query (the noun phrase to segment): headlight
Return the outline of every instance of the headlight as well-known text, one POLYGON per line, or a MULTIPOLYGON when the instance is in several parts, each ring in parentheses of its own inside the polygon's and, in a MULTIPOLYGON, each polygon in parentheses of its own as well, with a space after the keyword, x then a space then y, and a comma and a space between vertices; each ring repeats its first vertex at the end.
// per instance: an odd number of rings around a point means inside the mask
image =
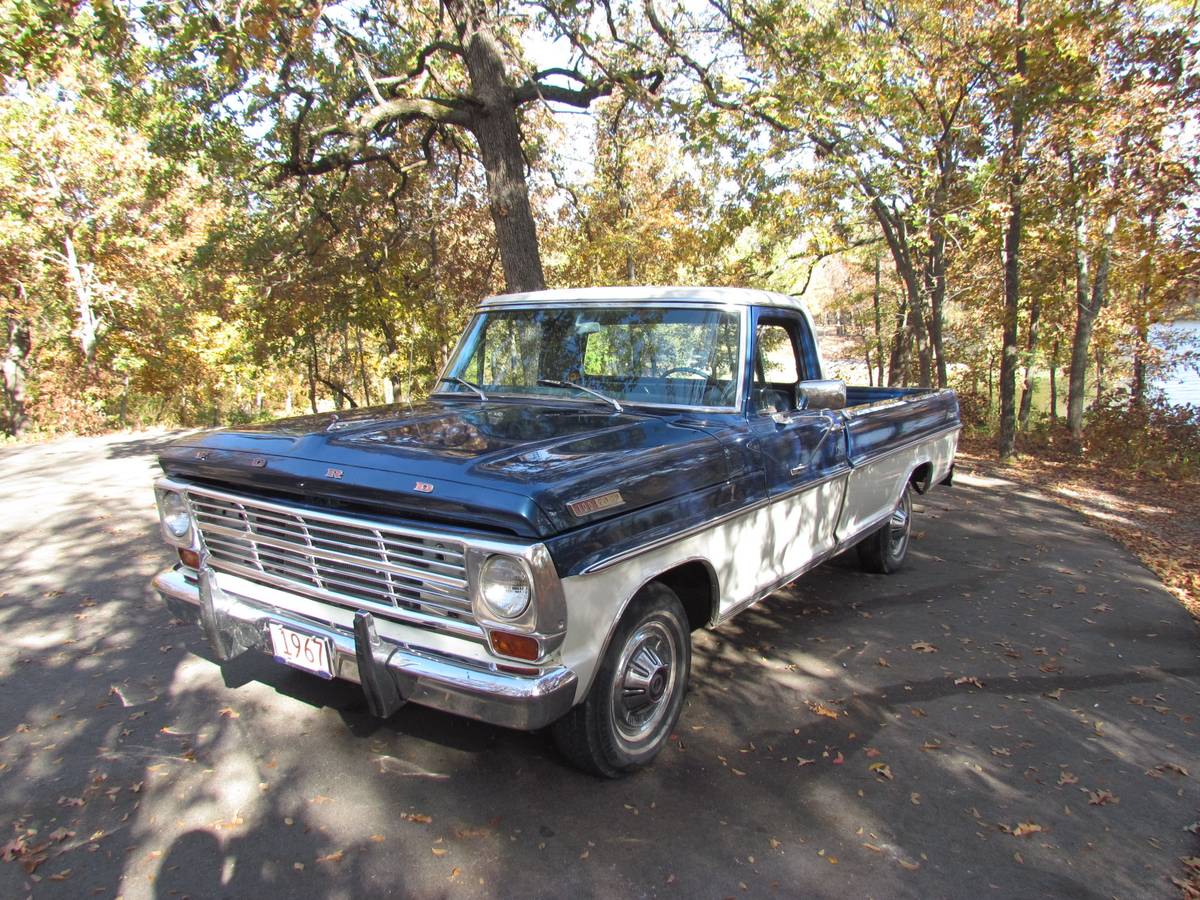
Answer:
POLYGON ((532 591, 529 579, 522 564, 510 556, 490 556, 480 570, 480 595, 487 610, 502 619, 514 619, 522 615, 529 606, 532 591))
POLYGON ((181 494, 171 491, 160 491, 158 497, 159 511, 162 524, 169 536, 182 540, 187 536, 191 528, 191 517, 186 502, 181 494))

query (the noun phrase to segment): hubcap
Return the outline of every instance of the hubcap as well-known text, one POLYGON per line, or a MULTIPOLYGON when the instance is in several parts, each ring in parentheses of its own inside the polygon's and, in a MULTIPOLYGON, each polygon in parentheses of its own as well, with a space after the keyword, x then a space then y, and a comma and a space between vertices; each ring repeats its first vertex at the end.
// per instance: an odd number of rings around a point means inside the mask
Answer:
POLYGON ((893 558, 901 556, 905 550, 909 537, 911 517, 911 500, 907 489, 897 507, 892 513, 889 524, 889 553, 893 558))
POLYGON ((674 637, 662 623, 652 621, 643 624, 630 637, 623 648, 618 664, 613 688, 612 707, 614 722, 618 735, 624 742, 635 744, 645 740, 660 725, 668 710, 677 678, 678 650, 674 637))

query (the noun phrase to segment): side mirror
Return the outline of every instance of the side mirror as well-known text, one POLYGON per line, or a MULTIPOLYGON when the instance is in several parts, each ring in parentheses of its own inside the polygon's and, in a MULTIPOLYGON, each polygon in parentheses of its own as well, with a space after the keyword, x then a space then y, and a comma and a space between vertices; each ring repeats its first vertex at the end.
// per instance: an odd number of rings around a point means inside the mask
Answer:
POLYGON ((844 381, 831 379, 802 381, 797 384, 795 390, 795 405, 798 410, 813 409, 842 409, 846 406, 847 398, 847 389, 844 381))

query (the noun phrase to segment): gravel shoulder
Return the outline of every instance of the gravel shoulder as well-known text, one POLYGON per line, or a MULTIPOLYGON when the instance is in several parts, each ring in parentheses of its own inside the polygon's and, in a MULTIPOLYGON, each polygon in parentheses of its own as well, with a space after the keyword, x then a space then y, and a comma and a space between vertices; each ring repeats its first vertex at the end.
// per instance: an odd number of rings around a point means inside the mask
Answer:
POLYGON ((951 896, 1176 897, 1181 858, 1200 855, 1200 838, 1187 831, 1200 810, 1200 656, 1195 623, 1149 569, 1121 545, 1028 486, 973 473, 916 503, 916 531, 907 567, 895 576, 868 576, 838 561, 822 567, 715 631, 696 634, 693 685, 672 744, 652 768, 620 782, 601 782, 565 767, 545 735, 505 731, 409 705, 387 722, 373 720, 354 685, 326 683, 252 654, 218 668, 196 630, 173 623, 147 582, 170 558, 158 538, 150 486, 157 435, 119 435, 0 450, 0 845, 0 896, 285 896, 678 896, 947 897, 951 896))

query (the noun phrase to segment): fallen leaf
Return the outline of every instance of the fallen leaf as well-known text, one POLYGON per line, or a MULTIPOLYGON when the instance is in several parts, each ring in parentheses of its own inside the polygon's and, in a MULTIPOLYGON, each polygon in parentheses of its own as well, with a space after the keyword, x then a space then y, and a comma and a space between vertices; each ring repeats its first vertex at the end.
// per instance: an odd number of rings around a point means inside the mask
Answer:
POLYGON ((870 765, 869 770, 887 780, 893 780, 894 776, 889 766, 886 763, 878 762, 870 765))
POLYGON ((1040 824, 1029 822, 1024 823, 1019 823, 1011 832, 1014 837, 1024 837, 1036 833, 1041 833, 1044 829, 1040 824))
POLYGON ((11 840, 0 848, 0 859, 6 862, 10 862, 23 854, 26 849, 26 843, 23 839, 18 837, 11 840))
POLYGON ((733 767, 730 767, 731 772, 736 776, 745 776, 746 772, 733 767))
POLYGON ((976 676, 964 676, 954 680, 955 686, 959 685, 968 684, 981 689, 985 686, 976 676))
POLYGON ((322 863, 331 863, 340 862, 344 857, 344 851, 340 850, 317 858, 315 862, 322 863))
POLYGON ((938 652, 938 648, 935 646, 925 641, 917 641, 910 645, 911 649, 919 652, 928 653, 938 652))
POLYGON ((1055 700, 1060 700, 1064 689, 1060 687, 1051 691, 1045 692, 1041 695, 1047 698, 1055 700))
POLYGON ((1068 771, 1064 770, 1060 773, 1057 784, 1061 786, 1075 784, 1078 782, 1078 777, 1068 771))
POLYGON ((901 858, 897 858, 897 863, 903 868, 909 871, 914 871, 920 868, 920 863, 914 861, 901 858))
POLYGON ((461 875, 461 868, 457 867, 452 868, 449 878, 454 879, 461 875))
POLYGON ((377 843, 381 843, 385 841, 384 835, 380 834, 374 834, 370 836, 370 841, 377 843))
POLYGON ((1088 791, 1089 805, 1115 805, 1119 803, 1119 799, 1109 791, 1105 789, 1095 791, 1088 791))
POLYGON ((930 751, 943 749, 943 744, 937 740, 926 740, 921 745, 920 749, 927 752, 930 751))
POLYGON ((921 798, 919 792, 911 792, 910 795, 910 802, 914 805, 921 805, 921 798))
POLYGON ((881 667, 890 667, 890 663, 883 657, 879 657, 877 660, 877 665, 881 667))
POLYGON ((874 758, 880 756, 880 752, 877 748, 871 747, 865 748, 865 755, 869 758, 874 758))
POLYGON ((432 854, 436 857, 443 857, 449 853, 447 849, 439 847, 435 847, 431 849, 432 854))
POLYGON ((1153 767, 1160 772, 1172 772, 1183 777, 1188 777, 1189 771, 1184 767, 1174 763, 1163 763, 1153 767))
POLYGON ((61 882, 66 880, 70 876, 71 870, 69 868, 57 873, 49 876, 49 880, 61 882))
POLYGON ((810 710, 818 715, 834 719, 839 718, 839 712, 831 709, 818 702, 812 701, 808 701, 807 705, 810 710))
POLYGON ((403 812, 405 813, 400 813, 400 818, 411 822, 423 824, 428 824, 432 822, 432 817, 428 815, 417 813, 403 812))
POLYGON ((219 710, 219 715, 224 718, 235 719, 240 718, 240 714, 235 710, 230 707, 226 707, 219 710))
POLYGON ((835 757, 831 760, 832 764, 836 765, 840 765, 844 763, 844 756, 839 750, 835 757))
POLYGON ((781 842, 774 838, 769 838, 769 846, 773 849, 777 849, 781 846, 781 842))

